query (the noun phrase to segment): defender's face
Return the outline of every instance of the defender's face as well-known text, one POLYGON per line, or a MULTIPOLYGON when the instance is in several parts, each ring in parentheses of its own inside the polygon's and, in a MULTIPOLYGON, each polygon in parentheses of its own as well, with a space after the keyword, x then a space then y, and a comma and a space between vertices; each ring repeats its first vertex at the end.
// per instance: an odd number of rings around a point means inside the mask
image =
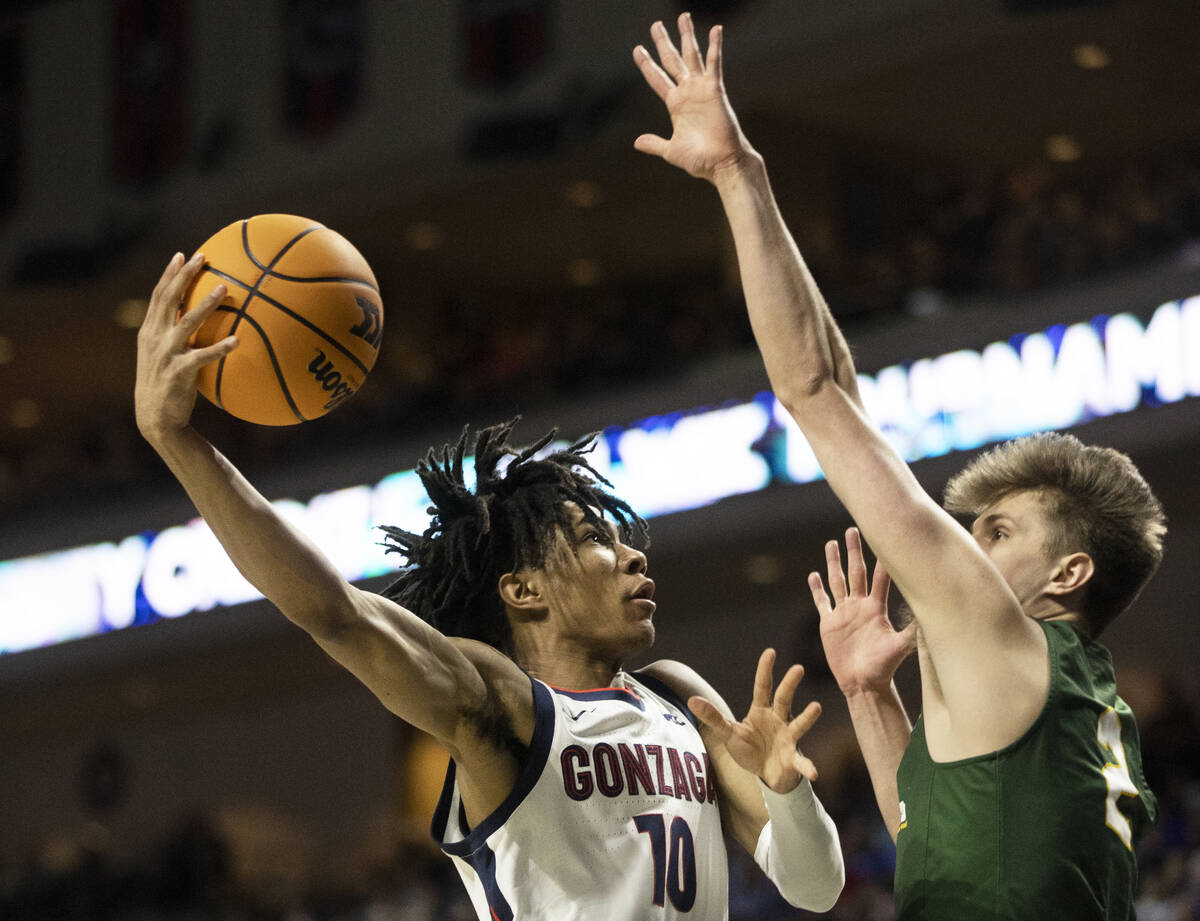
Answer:
POLYGON ((1027 612, 1030 602, 1037 598, 1052 576, 1055 561, 1048 552, 1048 531, 1041 501, 1036 491, 1026 490, 1009 494, 992 505, 976 518, 971 529, 973 537, 998 569, 1027 612))
POLYGON ((603 521, 598 525, 585 521, 581 510, 571 505, 571 530, 560 536, 547 555, 545 566, 545 592, 549 613, 565 636, 591 649, 604 650, 623 656, 645 649, 654 641, 654 583, 646 576, 647 560, 644 553, 621 542, 618 530, 611 522, 603 521))

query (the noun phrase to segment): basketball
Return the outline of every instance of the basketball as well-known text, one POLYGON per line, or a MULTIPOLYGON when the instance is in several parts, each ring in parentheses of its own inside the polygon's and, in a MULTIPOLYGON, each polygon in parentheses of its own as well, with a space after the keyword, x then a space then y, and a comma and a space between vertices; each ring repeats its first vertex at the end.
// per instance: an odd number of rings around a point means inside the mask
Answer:
POLYGON ((357 392, 376 361, 381 339, 383 315, 377 280, 363 256, 346 238, 311 219, 285 214, 262 214, 230 224, 209 238, 200 248, 206 263, 183 301, 185 310, 193 309, 218 283, 225 283, 228 294, 190 340, 194 346, 204 347, 233 334, 239 338, 237 349, 200 370, 198 389, 207 399, 239 419, 263 425, 289 425, 321 417, 357 392))

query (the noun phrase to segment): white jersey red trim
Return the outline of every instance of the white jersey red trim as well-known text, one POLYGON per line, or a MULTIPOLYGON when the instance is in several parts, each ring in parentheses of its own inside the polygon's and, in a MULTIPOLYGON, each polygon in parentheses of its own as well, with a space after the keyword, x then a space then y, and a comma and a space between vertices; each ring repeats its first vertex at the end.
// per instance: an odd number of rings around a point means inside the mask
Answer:
POLYGON ((668 687, 652 677, 620 672, 611 687, 582 691, 559 690, 531 677, 535 707, 535 725, 528 758, 509 797, 475 829, 467 828, 452 761, 432 825, 432 836, 455 863, 481 921, 664 921, 668 919, 723 921, 728 917, 727 857, 719 817, 715 779, 692 714, 668 687))

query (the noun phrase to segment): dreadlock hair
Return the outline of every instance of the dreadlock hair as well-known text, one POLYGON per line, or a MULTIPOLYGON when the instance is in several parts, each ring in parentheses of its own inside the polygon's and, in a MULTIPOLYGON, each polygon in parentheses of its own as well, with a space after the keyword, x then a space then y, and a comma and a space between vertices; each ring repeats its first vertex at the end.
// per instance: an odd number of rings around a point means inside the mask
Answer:
POLYGON ((1092 557, 1096 568, 1084 594, 1083 626, 1095 637, 1135 599, 1161 562, 1166 525, 1162 506, 1130 458, 1115 449, 1085 445, 1072 435, 1051 432, 1038 434, 1007 442, 977 457, 946 485, 944 506, 954 515, 975 517, 1009 493, 1030 489, 1038 494, 1047 531, 1047 552, 1053 555, 1082 551, 1092 557))
POLYGON ((430 449, 415 468, 432 502, 430 526, 420 535, 392 526, 384 526, 386 551, 399 553, 407 560, 399 577, 382 593, 447 635, 477 639, 511 654, 513 639, 497 583, 502 575, 525 567, 540 568, 557 535, 571 530, 570 502, 579 508, 587 522, 598 526, 604 513, 614 519, 623 541, 648 540, 647 523, 625 502, 604 489, 613 485, 592 467, 585 456, 594 448, 596 433, 589 434, 564 449, 536 457, 558 435, 555 428, 525 448, 514 448, 508 440, 520 417, 477 431, 474 448, 475 492, 467 489, 462 475, 469 427, 465 427, 456 443, 430 449))

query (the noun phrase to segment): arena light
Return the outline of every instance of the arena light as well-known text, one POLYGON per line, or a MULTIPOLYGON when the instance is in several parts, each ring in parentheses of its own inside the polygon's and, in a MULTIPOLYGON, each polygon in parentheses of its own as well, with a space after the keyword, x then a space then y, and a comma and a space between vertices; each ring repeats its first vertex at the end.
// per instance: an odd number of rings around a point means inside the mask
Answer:
MULTIPOLYGON (((961 350, 892 366, 858 377, 867 410, 900 454, 910 461, 968 449, 1038 431, 1067 428, 1098 418, 1200 396, 1200 299, 1200 295, 1160 305, 1145 322, 1129 312, 1011 337, 978 350, 961 350)), ((233 566, 202 519, 162 530, 0 563, 0 652, 13 652, 248 601, 260 597, 233 566)), ((670 413, 605 430, 592 459, 596 468, 613 482, 616 490, 646 517, 694 509, 726 497, 761 490, 773 482, 805 483, 821 476, 812 451, 794 423, 770 393, 750 399, 670 413)), ((418 532, 426 527, 428 499, 414 471, 392 473, 379 481, 318 494, 305 503, 286 498, 273 503, 288 521, 310 537, 348 580, 382 576, 395 566, 379 544, 378 525, 388 522, 418 532)))
POLYGON ((1074 47, 1072 51, 1072 59, 1076 66, 1086 70, 1099 70, 1110 66, 1112 62, 1110 55, 1102 46, 1094 43, 1083 43, 1074 47))

